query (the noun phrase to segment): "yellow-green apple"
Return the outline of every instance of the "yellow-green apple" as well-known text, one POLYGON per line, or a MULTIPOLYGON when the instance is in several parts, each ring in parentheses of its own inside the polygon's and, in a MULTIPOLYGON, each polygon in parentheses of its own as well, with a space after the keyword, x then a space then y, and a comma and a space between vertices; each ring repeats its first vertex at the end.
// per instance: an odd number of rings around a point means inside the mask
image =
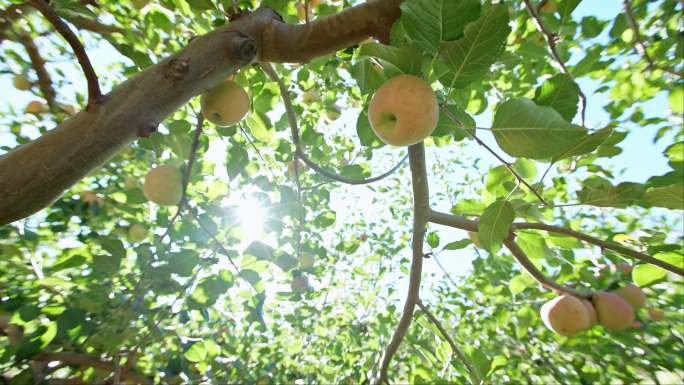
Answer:
POLYGON ((592 301, 597 312, 599 323, 608 330, 615 331, 623 330, 630 327, 635 320, 635 315, 633 307, 621 297, 615 294, 606 292, 600 292, 592 295, 592 301))
POLYGON ((584 304, 576 297, 569 295, 561 295, 542 305, 540 313, 544 324, 551 330, 560 335, 567 336, 572 336, 581 331, 588 329, 590 321, 584 304))
POLYGON ((142 241, 146 239, 148 234, 148 231, 146 227, 140 224, 136 223, 129 227, 128 234, 128 239, 130 243, 137 243, 142 241))
POLYGON ((298 261, 300 268, 307 270, 313 268, 313 267, 315 263, 315 259, 313 255, 309 253, 300 253, 298 257, 298 261))
POLYGON ((589 325, 588 328, 592 327, 598 323, 598 319, 596 311, 593 305, 589 300, 585 299, 581 299, 582 304, 586 307, 585 308, 589 321, 589 325))
POLYGON ((35 114, 37 115, 43 113, 47 112, 47 106, 43 103, 39 101, 32 101, 27 104, 25 111, 26 113, 35 114))
POLYGON ((147 174, 144 181, 143 190, 144 195, 147 199, 160 205, 174 205, 179 203, 182 196, 182 176, 180 170, 176 167, 172 165, 161 165, 150 170, 147 174))
POLYGON ((249 96, 241 86, 235 82, 226 80, 222 82, 203 94, 200 99, 201 108, 202 112, 206 119, 218 126, 229 126, 237 123, 245 117, 249 110, 250 104, 249 96))
POLYGON ((21 90, 27 90, 31 89, 32 85, 32 84, 27 78, 22 75, 15 75, 13 79, 13 84, 16 89, 21 90))
POLYGON ((624 299, 631 305, 636 309, 642 307, 646 304, 646 297, 642 289, 637 286, 633 284, 629 284, 625 286, 614 291, 614 295, 615 293, 624 299))
POLYGON ((665 315, 664 311, 656 308, 649 308, 648 310, 649 318, 654 321, 660 321, 664 319, 665 319, 665 315))
POLYGON ((427 138, 434 130, 437 124, 439 116, 439 108, 436 96, 428 83, 419 77, 404 74, 392 78, 383 84, 372 97, 368 110, 369 119, 372 129, 381 140, 388 144, 396 146, 406 146, 415 144, 427 138))

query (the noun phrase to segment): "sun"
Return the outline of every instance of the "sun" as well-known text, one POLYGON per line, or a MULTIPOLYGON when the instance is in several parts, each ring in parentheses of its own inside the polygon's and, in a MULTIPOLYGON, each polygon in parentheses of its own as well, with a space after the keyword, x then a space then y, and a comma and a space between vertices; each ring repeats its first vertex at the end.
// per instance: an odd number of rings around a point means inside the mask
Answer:
POLYGON ((239 207, 237 211, 237 216, 239 223, 247 238, 253 240, 264 235, 263 228, 267 213, 267 211, 258 200, 252 197, 246 197, 239 202, 239 207))

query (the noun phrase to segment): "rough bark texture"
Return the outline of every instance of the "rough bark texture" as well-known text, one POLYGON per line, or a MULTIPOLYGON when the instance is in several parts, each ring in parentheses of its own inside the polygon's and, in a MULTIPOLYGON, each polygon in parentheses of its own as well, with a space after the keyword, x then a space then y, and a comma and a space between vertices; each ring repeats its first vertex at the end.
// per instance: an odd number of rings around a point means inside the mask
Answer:
POLYGON ((383 36, 400 13, 399 5, 403 0, 375 0, 320 19, 306 25, 289 25, 282 22, 276 13, 268 9, 261 9, 226 26, 192 40, 185 49, 134 76, 111 91, 106 97, 106 101, 86 111, 82 111, 34 141, 25 144, 0 157, 0 226, 30 215, 52 203, 67 189, 139 136, 148 135, 170 114, 215 83, 255 60, 275 62, 303 62, 358 43, 371 36, 383 36))

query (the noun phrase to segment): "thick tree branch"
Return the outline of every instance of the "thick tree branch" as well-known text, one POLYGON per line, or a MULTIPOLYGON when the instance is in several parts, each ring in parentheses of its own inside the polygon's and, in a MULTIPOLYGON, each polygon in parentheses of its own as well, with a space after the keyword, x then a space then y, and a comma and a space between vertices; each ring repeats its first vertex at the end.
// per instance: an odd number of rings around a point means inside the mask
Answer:
POLYGON ((43 15, 65 39, 74 52, 87 80, 88 92, 88 107, 101 102, 102 96, 99 85, 98 78, 83 45, 73 31, 69 27, 55 12, 50 5, 42 0, 30 0, 29 3, 34 7, 40 11, 43 15))
POLYGON ((400 320, 386 349, 381 362, 378 384, 388 383, 388 370, 390 362, 400 345, 412 321, 414 309, 419 299, 420 286, 422 275, 422 267, 424 255, 423 248, 424 238, 428 221, 429 203, 429 188, 428 188, 424 146, 422 142, 409 147, 409 158, 411 170, 414 205, 413 233, 412 242, 412 259, 408 291, 400 320))
POLYGON ((432 313, 422 302, 421 300, 418 300, 417 304, 420 308, 439 331, 444 339, 447 341, 454 353, 465 367, 469 373, 473 385, 478 385, 482 383, 482 381, 479 377, 473 365, 467 357, 449 335, 446 330, 439 321, 432 313))
POLYGON ((107 95, 107 100, 95 111, 82 111, 37 139, 14 149, 0 158, 0 226, 25 217, 49 205, 71 186, 135 139, 140 128, 153 129, 167 116, 191 99, 258 57, 266 61, 303 61, 347 47, 375 34, 388 33, 390 24, 400 15, 399 5, 402 0, 372 0, 337 14, 325 17, 303 26, 289 26, 281 22, 277 15, 269 9, 262 9, 238 19, 228 25, 192 40, 186 48, 159 63, 144 70, 117 87, 107 95))
POLYGON ((517 244, 514 240, 513 236, 509 236, 509 238, 504 241, 504 244, 511 252, 520 265, 537 281, 544 286, 555 291, 575 296, 581 298, 589 299, 595 293, 576 290, 559 284, 546 276, 531 262, 525 253, 517 244))
MULTIPOLYGON (((321 175, 335 181, 352 185, 369 184, 384 179, 398 170, 408 157, 408 154, 401 159, 396 165, 386 172, 377 176, 364 179, 356 179, 347 177, 327 171, 313 161, 306 155, 301 146, 299 131, 296 115, 288 90, 282 79, 278 75, 270 64, 265 63, 261 66, 270 79, 278 83, 291 131, 293 142, 295 146, 295 156, 300 159, 308 166, 321 175)), ((295 163, 295 170, 298 181, 298 168, 295 163)))
MULTIPOLYGON (((56 361, 71 366, 86 367, 90 367, 104 371, 110 372, 114 372, 114 363, 102 360, 86 354, 67 352, 58 352, 54 353, 40 353, 32 358, 33 361, 48 362, 56 361)), ((124 381, 136 383, 137 384, 152 385, 153 381, 142 375, 132 370, 125 371, 127 372, 122 372, 121 377, 124 381)))
POLYGON ((32 67, 36 73, 38 81, 38 86, 50 109, 54 114, 59 108, 55 99, 56 93, 53 87, 51 77, 46 68, 46 63, 39 51, 32 38, 26 34, 19 34, 18 37, 19 42, 23 45, 30 59, 32 67))
MULTIPOLYGON (((528 12, 532 18, 534 23, 538 30, 543 35, 552 56, 559 66, 562 73, 572 77, 564 61, 560 56, 557 49, 557 44, 558 36, 547 28, 543 22, 537 10, 533 5, 530 0, 524 0, 528 12)), ((587 101, 586 97, 583 92, 579 88, 580 108, 580 121, 582 126, 585 126, 586 107, 587 101)))
POLYGON ((647 47, 641 35, 639 26, 633 11, 630 0, 623 0, 623 6, 627 20, 634 34, 634 38, 637 52, 646 60, 648 70, 659 69, 672 75, 682 77, 683 74, 657 64, 653 59, 648 52, 647 47))
POLYGON ((611 250, 623 255, 639 260, 643 262, 652 264, 673 273, 684 277, 684 269, 673 265, 648 255, 626 247, 614 242, 605 241, 577 231, 562 227, 540 223, 515 223, 511 226, 514 230, 521 229, 529 229, 540 230, 570 236, 575 238, 600 247, 603 249, 611 250))

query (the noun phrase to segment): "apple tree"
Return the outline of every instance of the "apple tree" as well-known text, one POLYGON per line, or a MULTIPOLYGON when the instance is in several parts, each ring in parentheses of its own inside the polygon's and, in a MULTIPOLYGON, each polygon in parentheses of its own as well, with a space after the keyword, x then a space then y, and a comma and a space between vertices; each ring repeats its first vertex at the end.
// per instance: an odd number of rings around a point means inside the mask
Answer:
POLYGON ((681 1, 481 0, 0 0, 0 381, 4 384, 325 384, 680 383, 684 380, 684 235, 682 230, 684 202, 684 80, 681 1), (638 171, 623 167, 626 158, 643 165, 638 171))

